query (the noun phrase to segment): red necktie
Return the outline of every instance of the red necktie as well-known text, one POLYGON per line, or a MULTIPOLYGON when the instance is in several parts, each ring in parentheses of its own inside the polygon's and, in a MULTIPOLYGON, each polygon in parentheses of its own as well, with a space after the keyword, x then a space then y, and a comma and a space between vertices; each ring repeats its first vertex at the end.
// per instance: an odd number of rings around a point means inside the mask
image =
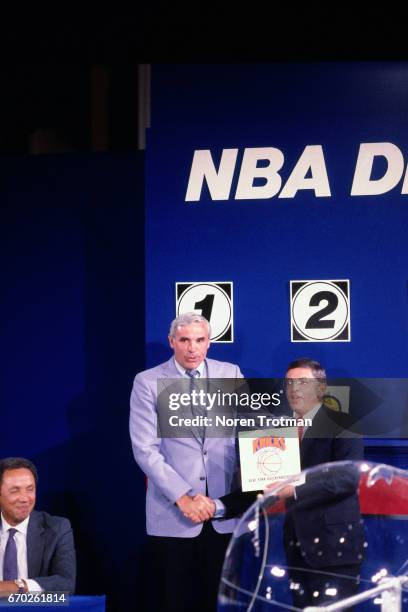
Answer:
POLYGON ((300 425, 302 426, 298 426, 298 434, 299 444, 301 444, 304 430, 304 426, 300 425))

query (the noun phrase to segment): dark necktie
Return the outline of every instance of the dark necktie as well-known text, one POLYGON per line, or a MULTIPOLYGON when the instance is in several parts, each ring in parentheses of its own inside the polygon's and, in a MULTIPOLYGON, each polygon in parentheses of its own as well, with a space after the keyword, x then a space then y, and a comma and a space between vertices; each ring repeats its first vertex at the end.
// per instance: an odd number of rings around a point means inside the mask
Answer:
POLYGON ((14 534, 18 531, 15 529, 10 527, 9 531, 9 535, 5 550, 3 564, 3 580, 14 580, 18 578, 17 551, 16 543, 14 539, 14 534))
MULTIPOLYGON (((200 403, 198 394, 197 396, 196 394, 194 404, 193 401, 193 397, 191 397, 191 409, 193 417, 206 417, 206 408, 200 403)), ((194 370, 186 370, 186 374, 190 377, 190 395, 194 390, 199 392, 199 385, 197 385, 197 379, 199 378, 200 374, 198 370, 192 369, 194 370)), ((198 425, 196 428, 202 441, 204 440, 205 436, 205 426, 198 425)))

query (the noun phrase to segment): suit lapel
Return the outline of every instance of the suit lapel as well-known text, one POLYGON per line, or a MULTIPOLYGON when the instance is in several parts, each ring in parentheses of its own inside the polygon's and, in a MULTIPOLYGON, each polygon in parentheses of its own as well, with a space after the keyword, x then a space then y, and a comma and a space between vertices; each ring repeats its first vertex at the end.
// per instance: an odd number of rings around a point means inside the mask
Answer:
POLYGON ((313 438, 307 437, 307 431, 300 445, 300 451, 301 469, 303 470, 307 464, 307 458, 311 449, 313 448, 313 438))
POLYGON ((313 419, 311 427, 307 428, 306 432, 301 444, 301 465, 303 469, 309 465, 309 455, 313 452, 310 465, 314 465, 318 456, 315 454, 321 449, 326 438, 323 434, 329 435, 329 429, 328 427, 329 421, 325 412, 325 406, 321 405, 318 412, 313 419))
MULTIPOLYGON (((318 424, 321 414, 321 406, 319 410, 313 419, 311 426, 306 429, 305 433, 300 445, 301 466, 303 470, 306 463, 307 457, 311 448, 313 448, 314 437, 313 436, 313 432, 318 424)), ((304 417, 307 418, 307 413, 304 417)))
POLYGON ((157 387, 157 392, 160 393, 165 389, 169 395, 175 390, 172 387, 172 381, 175 379, 181 378, 180 374, 175 365, 173 357, 171 357, 168 361, 162 364, 160 373, 158 374, 156 383, 157 387), (169 379, 168 381, 165 379, 169 379))
POLYGON ((180 374, 175 365, 173 356, 168 361, 162 364, 161 372, 158 378, 172 378, 172 379, 181 377, 180 376, 180 374))
POLYGON ((216 371, 217 367, 217 362, 211 359, 206 358, 205 363, 207 371, 207 374, 209 379, 214 378, 219 378, 218 372, 216 371))
POLYGON ((28 576, 29 578, 38 576, 40 574, 45 542, 44 541, 44 529, 41 523, 41 516, 35 511, 33 511, 30 516, 27 532, 27 560, 28 576))

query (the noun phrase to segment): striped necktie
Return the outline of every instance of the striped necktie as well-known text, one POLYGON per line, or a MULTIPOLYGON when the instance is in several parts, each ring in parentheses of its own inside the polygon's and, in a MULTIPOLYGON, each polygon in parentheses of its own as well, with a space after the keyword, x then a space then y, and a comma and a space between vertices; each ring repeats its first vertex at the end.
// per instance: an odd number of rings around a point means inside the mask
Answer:
MULTIPOLYGON (((191 409, 193 417, 206 417, 206 407, 201 404, 196 394, 195 398, 191 397, 191 409)), ((194 391, 199 391, 199 385, 197 385, 197 380, 200 376, 200 372, 195 369, 189 370, 187 368, 186 373, 190 378, 190 394, 194 391)), ((202 441, 204 440, 205 436, 205 425, 197 425, 196 428, 202 441)))

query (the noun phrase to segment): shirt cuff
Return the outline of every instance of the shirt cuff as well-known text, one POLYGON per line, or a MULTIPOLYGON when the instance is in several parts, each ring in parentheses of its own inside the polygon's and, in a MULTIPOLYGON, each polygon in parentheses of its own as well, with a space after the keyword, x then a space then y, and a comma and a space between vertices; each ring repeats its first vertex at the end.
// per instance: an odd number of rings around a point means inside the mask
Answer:
POLYGON ((24 581, 26 582, 28 589, 29 592, 43 592, 43 590, 41 586, 34 580, 25 578, 24 581))
POLYGON ((226 508, 223 502, 219 499, 213 499, 216 509, 213 518, 221 518, 225 515, 226 511, 226 508))

